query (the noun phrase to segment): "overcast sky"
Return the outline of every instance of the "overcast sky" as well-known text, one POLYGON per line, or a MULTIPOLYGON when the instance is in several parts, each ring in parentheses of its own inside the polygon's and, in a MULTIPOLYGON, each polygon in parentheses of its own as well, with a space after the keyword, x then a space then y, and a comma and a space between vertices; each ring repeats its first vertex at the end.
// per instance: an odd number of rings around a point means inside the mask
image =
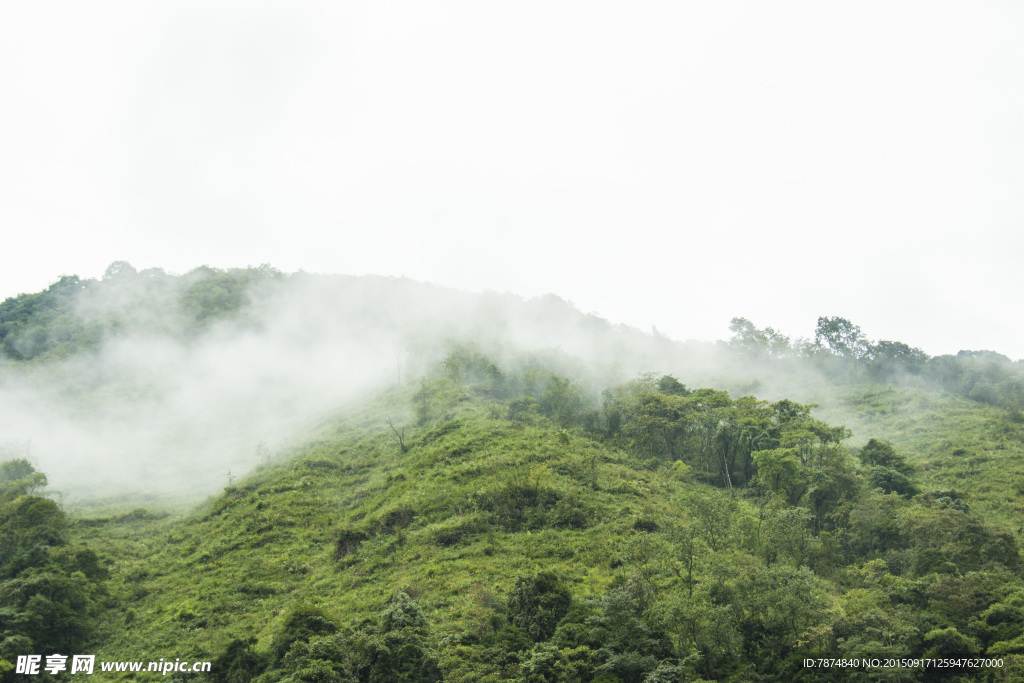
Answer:
POLYGON ((397 275, 471 291, 498 290, 531 297, 553 291, 589 313, 682 339, 725 339, 730 318, 741 315, 794 336, 811 336, 818 315, 847 316, 873 339, 900 339, 934 354, 985 348, 1024 358, 1021 300, 1024 283, 1024 2, 363 2, 359 3, 131 2, 0 2, 0 298, 44 288, 64 273, 97 278, 114 259, 180 273, 201 265, 232 267, 267 262, 284 271, 397 275))

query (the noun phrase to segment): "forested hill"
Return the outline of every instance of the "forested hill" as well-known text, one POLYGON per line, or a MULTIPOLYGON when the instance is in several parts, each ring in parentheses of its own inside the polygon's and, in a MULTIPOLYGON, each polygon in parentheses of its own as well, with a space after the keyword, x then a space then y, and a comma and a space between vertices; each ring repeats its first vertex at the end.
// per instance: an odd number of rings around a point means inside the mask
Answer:
POLYGON ((83 489, 137 490, 144 481, 160 481, 165 493, 205 495, 221 487, 228 471, 243 473, 259 462, 264 448, 280 449, 323 417, 361 397, 419 375, 442 357, 449 344, 470 339, 497 358, 526 349, 543 351, 559 366, 583 368, 622 380, 640 370, 664 364, 680 350, 671 342, 582 313, 554 295, 528 301, 503 293, 465 294, 403 279, 285 274, 268 267, 222 271, 204 267, 178 277, 154 270, 138 272, 119 262, 100 281, 64 277, 46 290, 5 300, 0 307, 0 409, 8 418, 0 422, 0 441, 12 455, 32 455, 50 474, 51 482, 63 491, 80 494, 83 489))
MULTIPOLYGON (((1024 674, 1024 587, 1018 528, 984 511, 983 504, 1013 505, 1015 493, 987 490, 960 476, 936 482, 936 468, 923 472, 918 454, 876 438, 850 450, 848 429, 814 418, 811 407, 787 399, 771 402, 708 388, 692 389, 671 375, 648 375, 593 394, 582 381, 557 374, 529 356, 504 366, 471 348, 455 349, 424 375, 361 403, 359 409, 325 424, 305 441, 185 516, 162 516, 146 509, 66 520, 53 505, 35 527, 26 513, 42 482, 24 463, 12 465, 0 528, 9 529, 8 572, 1 586, 9 662, 14 649, 90 647, 103 660, 173 657, 213 661, 210 681, 563 681, 649 683, 666 681, 837 680, 837 671, 804 667, 805 659, 933 659, 989 662, 982 669, 935 671, 912 665, 870 670, 846 665, 840 677, 886 680, 1017 680, 1024 674), (84 612, 72 631, 43 629, 50 603, 35 596, 62 581, 84 612), (72 585, 65 580, 87 561, 95 568, 72 585)), ((1024 428, 998 418, 1003 443, 989 445, 987 426, 939 421, 928 427, 938 439, 957 438, 991 450, 992 460, 1020 472, 1024 428)), ((1006 413, 956 396, 932 396, 932 411, 989 417, 1006 413)), ((899 390, 863 414, 881 425, 921 397, 916 390, 899 390)))
MULTIPOLYGON (((284 274, 270 267, 223 270, 203 267, 177 277, 156 269, 139 272, 125 262, 115 262, 98 281, 65 276, 45 290, 0 302, 0 412, 0 446, 9 456, 31 456, 48 472, 55 487, 78 496, 83 490, 137 491, 141 482, 161 480, 165 495, 203 495, 217 490, 229 471, 235 476, 259 464, 266 449, 279 450, 331 413, 364 396, 424 374, 456 344, 471 344, 500 364, 530 352, 554 372, 577 378, 595 392, 648 372, 675 375, 690 386, 705 386, 775 400, 783 398, 822 405, 839 424, 859 419, 840 399, 848 389, 889 387, 958 396, 1007 411, 1007 419, 1024 420, 1024 365, 990 351, 964 351, 955 356, 932 357, 899 341, 869 341, 856 325, 842 318, 819 318, 812 338, 792 340, 770 328, 760 329, 742 317, 732 320, 732 338, 720 342, 673 341, 655 332, 649 334, 584 313, 554 295, 528 300, 506 293, 469 294, 397 278, 284 274)), ((855 430, 854 444, 867 439, 855 430)))
POLYGON ((475 681, 664 683, 669 681, 1018 680, 1024 677, 1024 565, 1021 555, 1024 436, 1021 364, 989 351, 933 358, 898 341, 871 341, 850 320, 820 317, 812 339, 795 340, 737 317, 727 342, 681 343, 608 323, 552 296, 528 302, 508 295, 458 293, 404 280, 282 274, 267 267, 171 276, 118 263, 98 282, 65 277, 47 290, 0 303, 3 343, 0 394, 0 681, 10 681, 19 654, 96 653, 101 660, 211 659, 214 668, 205 679, 175 673, 166 680, 255 681, 475 681), (982 661, 981 668, 807 668, 804 661, 821 659, 982 661), (212 497, 199 504, 169 506, 175 482, 212 497), (115 473, 128 471, 115 498, 106 499, 115 473))

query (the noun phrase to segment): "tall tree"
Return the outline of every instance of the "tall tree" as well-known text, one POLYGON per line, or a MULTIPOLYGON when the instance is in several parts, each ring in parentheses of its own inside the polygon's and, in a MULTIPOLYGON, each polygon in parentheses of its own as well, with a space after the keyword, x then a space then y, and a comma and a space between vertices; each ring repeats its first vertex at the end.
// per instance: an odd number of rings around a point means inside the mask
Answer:
POLYGON ((819 317, 815 334, 815 344, 819 347, 827 346, 832 354, 843 357, 858 359, 866 357, 869 349, 869 343, 860 328, 845 318, 837 317, 819 317))

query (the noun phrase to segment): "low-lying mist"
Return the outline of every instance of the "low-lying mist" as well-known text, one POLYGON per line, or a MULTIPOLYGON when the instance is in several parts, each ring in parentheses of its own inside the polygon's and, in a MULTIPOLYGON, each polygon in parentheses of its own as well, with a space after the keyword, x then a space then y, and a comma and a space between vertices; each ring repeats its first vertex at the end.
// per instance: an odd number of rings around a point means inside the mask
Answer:
POLYGON ((398 278, 283 274, 267 266, 227 271, 200 268, 180 277, 116 262, 101 281, 65 277, 43 292, 16 297, 0 304, 0 458, 27 457, 49 478, 52 488, 75 500, 204 497, 311 434, 315 425, 391 387, 413 383, 435 370, 453 346, 469 344, 505 369, 534 354, 546 370, 572 377, 597 404, 602 390, 646 373, 671 374, 692 388, 709 387, 770 400, 788 398, 804 403, 832 403, 829 416, 843 420, 833 398, 843 389, 837 373, 863 381, 889 381, 900 375, 920 384, 927 365, 931 384, 997 405, 1014 406, 1024 387, 1020 364, 986 351, 928 359, 921 351, 893 342, 869 343, 844 319, 819 319, 819 330, 836 338, 794 341, 736 318, 731 342, 679 342, 586 315, 553 294, 528 301, 511 294, 459 292, 398 278))
MULTIPOLYGON (((226 272, 203 268, 178 278, 154 270, 137 273, 124 263, 98 282, 65 278, 49 289, 67 308, 40 325, 37 310, 18 333, 5 339, 9 359, 0 366, 0 441, 7 456, 26 456, 49 477, 51 487, 75 499, 121 495, 204 496, 226 485, 229 478, 244 475, 270 452, 281 452, 319 420, 392 385, 413 381, 436 364, 452 343, 472 341, 500 363, 503 357, 539 350, 557 350, 590 377, 622 382, 640 371, 668 371, 682 356, 682 345, 581 313, 554 295, 528 301, 509 294, 466 294, 402 279, 281 274, 268 268, 226 272)), ((699 345, 701 353, 713 353, 711 345, 699 345)))

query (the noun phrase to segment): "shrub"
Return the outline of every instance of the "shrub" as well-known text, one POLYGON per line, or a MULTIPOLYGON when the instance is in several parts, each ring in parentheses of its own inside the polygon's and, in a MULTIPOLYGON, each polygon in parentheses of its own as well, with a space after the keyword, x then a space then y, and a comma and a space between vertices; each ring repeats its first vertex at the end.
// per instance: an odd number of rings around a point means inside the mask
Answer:
POLYGON ((340 531, 336 544, 335 559, 342 559, 353 553, 357 552, 362 543, 368 540, 369 536, 363 531, 355 529, 344 528, 340 531))
POLYGON ((567 613, 572 602, 571 593, 559 576, 551 572, 541 572, 532 577, 519 577, 509 602, 509 611, 513 625, 520 627, 535 643, 549 639, 553 634, 558 623, 567 613))

